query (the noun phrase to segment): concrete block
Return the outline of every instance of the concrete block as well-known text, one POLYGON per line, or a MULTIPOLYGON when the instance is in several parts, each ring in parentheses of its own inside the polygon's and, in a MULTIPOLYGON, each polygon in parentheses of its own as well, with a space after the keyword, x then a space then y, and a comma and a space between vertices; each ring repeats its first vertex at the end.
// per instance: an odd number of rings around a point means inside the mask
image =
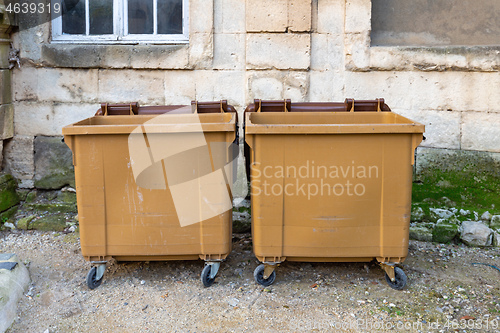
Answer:
POLYGON ((97 102, 97 70, 93 69, 82 69, 38 68, 23 67, 21 70, 15 70, 13 78, 14 84, 14 100, 19 101, 36 101, 79 102, 97 102))
POLYGON ((252 72, 250 71, 246 73, 248 86, 247 91, 246 104, 252 103, 254 99, 282 99, 284 87, 283 82, 283 74, 279 72, 265 71, 267 72, 252 72))
POLYGON ((421 110, 415 112, 411 117, 412 120, 419 122, 425 125, 425 134, 426 140, 421 143, 421 147, 445 148, 456 149, 460 149, 460 135, 461 113, 452 111, 421 110))
POLYGON ((196 99, 200 101, 215 101, 223 99, 227 99, 229 104, 240 106, 244 106, 245 96, 245 92, 242 88, 245 84, 245 76, 244 72, 236 71, 195 71, 196 93, 196 99))
POLYGON ((33 187, 34 163, 34 140, 33 136, 16 136, 10 140, 4 142, 4 150, 3 148, 4 159, 3 164, 4 168, 4 172, 9 173, 21 182, 17 185, 20 187, 33 187))
POLYGON ((49 68, 47 69, 41 69, 37 71, 38 77, 38 87, 37 92, 39 101, 74 102, 88 103, 97 102, 97 83, 98 81, 97 70, 93 69, 53 69, 49 68))
MULTIPOLYGON (((128 50, 130 65, 126 67, 141 69, 184 69, 189 67, 189 45, 163 45, 160 47, 153 47, 150 45, 137 45, 128 50)), ((117 68, 114 64, 112 67, 117 68)))
POLYGON ((325 34, 319 34, 313 33, 311 36, 311 69, 320 71, 327 70, 344 70, 344 59, 343 36, 339 35, 325 34))
POLYGON ((164 105, 164 73, 160 71, 134 70, 99 70, 98 99, 100 102, 119 103, 123 103, 138 102, 142 105, 164 105))
POLYGON ((190 5, 189 26, 190 32, 195 33, 211 33, 213 28, 214 8, 214 0, 190 0, 189 7, 190 5))
POLYGON ((131 52, 132 48, 131 46, 119 45, 107 45, 104 50, 100 52, 102 55, 100 67, 105 68, 128 68, 132 66, 130 64, 138 60, 140 61, 143 57, 137 57, 137 55, 134 56, 134 60, 133 62, 131 58, 133 53, 135 52, 131 52))
MULTIPOLYGON (((245 10, 245 1, 241 0, 216 0, 216 2, 221 2, 221 8, 220 23, 221 27, 220 32, 225 33, 245 33, 246 31, 245 10)), ((219 17, 219 14, 216 13, 215 18, 219 17)))
POLYGON ((242 34, 214 34, 214 48, 213 69, 232 69, 243 70, 245 67, 245 36, 242 34))
POLYGON ((37 72, 39 69, 32 67, 23 66, 21 69, 14 70, 12 74, 12 81, 13 101, 33 101, 38 99, 38 77, 37 72))
POLYGON ((461 149, 495 152, 500 152, 500 113, 472 112, 464 112, 462 122, 462 144, 461 149))
POLYGON ((309 71, 309 101, 314 102, 342 101, 345 97, 344 90, 344 77, 341 72, 327 71, 309 71))
POLYGON ((0 70, 0 104, 7 104, 12 102, 12 94, 11 75, 11 71, 7 69, 3 69, 5 70, 0 70))
POLYGON ((5 332, 12 324, 17 317, 17 306, 20 299, 23 298, 25 292, 30 282, 30 279, 28 270, 15 254, 11 256, 6 256, 4 254, 0 261, 8 263, 17 263, 12 270, 4 269, 0 270, 0 332, 5 332))
POLYGON ((365 33, 371 31, 371 0, 350 0, 346 1, 345 16, 345 33, 365 33))
MULTIPOLYGON (((0 105, 0 139, 2 140, 12 138, 14 135, 14 109, 13 104, 0 105)), ((1 149, 0 152, 1 154, 1 149)))
POLYGON ((196 84, 195 80, 194 71, 178 70, 173 71, 165 71, 165 104, 173 104, 190 105, 190 102, 195 99, 196 91, 196 84))
POLYGON ((302 32, 311 31, 311 22, 312 16, 311 12, 312 8, 311 0, 288 0, 288 25, 289 31, 298 32, 302 32))
POLYGON ((344 34, 344 23, 345 5, 345 1, 341 0, 318 0, 317 19, 317 32, 321 33, 344 34))
POLYGON ((16 111, 14 115, 15 129, 15 135, 31 136, 46 135, 61 135, 62 131, 62 127, 94 115, 100 106, 99 104, 67 103, 59 104, 32 102, 22 102, 15 105, 16 111))
POLYGON ((283 99, 290 99, 294 102, 303 102, 307 101, 307 96, 309 85, 309 75, 307 72, 291 71, 285 75, 284 80, 284 84, 283 99))
POLYGON ((204 69, 211 68, 213 59, 213 33, 196 33, 190 35, 189 56, 189 68, 194 69, 204 69))
POLYGON ((247 37, 246 55, 247 69, 269 69, 273 68, 280 69, 308 69, 310 65, 310 34, 248 34, 247 37))
POLYGON ((247 32, 285 32, 288 25, 288 0, 276 0, 272 1, 258 0, 246 0, 246 28, 247 32))
POLYGON ((346 64, 345 66, 346 70, 353 71, 365 71, 369 70, 370 64, 370 44, 369 33, 354 33, 352 34, 345 34, 345 40, 344 38, 345 48, 345 60, 346 64))
POLYGON ((412 110, 414 95, 422 99, 423 93, 413 88, 415 84, 415 77, 417 74, 409 72, 344 72, 345 78, 345 97, 357 99, 371 99, 384 97, 388 105, 394 110, 412 110))
POLYGON ((311 61, 310 70, 323 71, 329 68, 328 53, 328 35, 324 34, 312 33, 311 36, 311 61))

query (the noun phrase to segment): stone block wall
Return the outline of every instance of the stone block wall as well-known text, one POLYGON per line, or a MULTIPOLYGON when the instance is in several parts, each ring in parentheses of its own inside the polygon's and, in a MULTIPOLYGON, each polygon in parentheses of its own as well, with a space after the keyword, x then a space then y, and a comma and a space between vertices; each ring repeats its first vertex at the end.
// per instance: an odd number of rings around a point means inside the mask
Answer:
POLYGON ((291 98, 293 102, 310 101, 342 101, 346 98, 365 99, 383 97, 394 111, 426 125, 426 139, 421 146, 428 148, 477 150, 500 154, 500 74, 500 52, 498 47, 370 47, 371 15, 371 0, 190 0, 190 36, 188 45, 93 45, 50 43, 50 22, 13 34, 14 47, 20 50, 21 68, 13 70, 12 83, 15 131, 13 139, 6 145, 4 167, 16 177, 24 187, 34 187, 37 179, 36 156, 36 137, 60 136, 62 126, 93 115, 101 102, 117 103, 138 102, 142 105, 187 104, 192 100, 213 100, 226 99, 241 113, 254 98, 269 99, 291 98))

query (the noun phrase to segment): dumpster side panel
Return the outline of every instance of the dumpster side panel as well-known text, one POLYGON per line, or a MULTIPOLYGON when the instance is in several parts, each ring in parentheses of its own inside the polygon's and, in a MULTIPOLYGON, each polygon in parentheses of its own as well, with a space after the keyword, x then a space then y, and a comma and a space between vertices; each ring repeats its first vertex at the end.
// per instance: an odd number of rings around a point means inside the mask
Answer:
MULTIPOLYGON (((181 227, 171 193, 167 183, 164 189, 151 189, 140 187, 135 181, 128 146, 128 134, 115 129, 113 133, 94 135, 87 132, 69 136, 74 156, 77 199, 80 221, 82 255, 88 260, 94 260, 115 257, 119 260, 164 260, 205 258, 210 259, 224 259, 231 250, 232 214, 230 210, 201 222, 181 227)), ((221 149, 219 143, 234 141, 234 132, 229 133, 225 130, 215 131, 205 133, 206 142, 217 142, 211 161, 210 168, 224 166, 230 160, 226 149, 221 149)), ((182 139, 189 133, 166 133, 157 135, 177 135, 182 139)), ((113 119, 107 119, 111 126, 113 119)), ((192 204, 199 205, 199 201, 192 204)), ((92 132, 92 128, 86 130, 92 132)))
POLYGON ((82 253, 84 257, 95 256, 106 256, 106 206, 104 188, 104 172, 103 168, 104 164, 103 158, 102 143, 99 136, 89 135, 84 137, 80 136, 74 136, 74 148, 75 178, 79 218, 80 238, 82 253))
POLYGON ((252 187, 252 216, 255 254, 260 259, 267 257, 285 257, 289 260, 300 259, 335 261, 344 258, 360 258, 367 260, 378 257, 404 258, 407 254, 412 171, 411 162, 413 151, 411 134, 401 134, 283 135, 253 135, 255 158, 252 169, 252 187), (271 184, 280 184, 281 194, 276 185, 273 193, 271 184), (267 193, 264 181, 268 182, 267 193))

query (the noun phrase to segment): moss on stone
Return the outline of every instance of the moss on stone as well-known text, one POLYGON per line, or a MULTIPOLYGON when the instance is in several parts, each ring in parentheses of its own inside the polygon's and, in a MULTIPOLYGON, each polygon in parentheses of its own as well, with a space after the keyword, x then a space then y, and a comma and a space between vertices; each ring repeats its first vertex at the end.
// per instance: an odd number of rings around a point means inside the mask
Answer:
POLYGON ((16 192, 21 201, 25 201, 27 197, 27 196, 30 192, 30 190, 26 189, 17 189, 16 192))
POLYGON ((26 203, 30 203, 34 201, 35 201, 35 200, 37 196, 37 192, 38 191, 34 190, 30 192, 29 192, 26 197, 25 201, 26 203))
POLYGON ((76 204, 70 203, 28 203, 30 204, 25 204, 24 206, 27 210, 34 211, 42 212, 57 213, 76 213, 77 209, 76 204))
POLYGON ((410 239, 422 241, 428 241, 426 242, 432 241, 432 231, 424 227, 410 227, 409 231, 409 235, 410 239))
POLYGON ((60 213, 61 214, 55 214, 47 215, 38 219, 31 221, 31 228, 35 230, 48 231, 63 231, 66 227, 66 219, 65 215, 60 213))
POLYGON ((35 180, 34 184, 36 188, 47 189, 59 189, 65 185, 68 184, 73 187, 75 186, 74 173, 68 172, 64 172, 62 173, 54 173, 44 177, 38 180, 35 180))
POLYGON ((443 243, 447 243, 453 240, 458 234, 458 225, 450 223, 438 223, 440 224, 436 224, 436 225, 432 231, 432 240, 435 242, 443 243))
POLYGON ((7 174, 0 175, 0 212, 3 212, 16 205, 21 201, 16 191, 17 187, 17 183, 15 179, 11 175, 7 174))
POLYGON ((1 213, 0 214, 0 224, 4 224, 6 222, 13 222, 13 218, 14 216, 17 212, 19 208, 19 206, 14 206, 1 213))
POLYGON ((18 220, 17 223, 16 227, 19 229, 26 230, 30 230, 31 228, 31 223, 36 217, 36 215, 30 215, 32 216, 25 217, 18 220))
POLYGON ((66 203, 76 204, 76 193, 70 192, 64 191, 66 192, 60 192, 62 193, 58 194, 57 199, 58 201, 66 203))

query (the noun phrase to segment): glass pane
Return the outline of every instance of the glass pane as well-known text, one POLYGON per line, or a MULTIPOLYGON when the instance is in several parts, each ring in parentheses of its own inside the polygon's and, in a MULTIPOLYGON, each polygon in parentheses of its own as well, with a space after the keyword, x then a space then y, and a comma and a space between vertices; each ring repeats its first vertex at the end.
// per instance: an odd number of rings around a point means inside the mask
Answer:
POLYGON ((89 31, 90 35, 113 34, 113 0, 90 0, 89 3, 90 27, 89 31))
POLYGON ((62 34, 85 34, 86 30, 85 11, 85 0, 62 0, 62 8, 63 12, 62 17, 62 34))
POLYGON ((128 34, 153 34, 153 0, 128 0, 128 34))
POLYGON ((157 18, 158 25, 157 34, 182 34, 182 0, 157 0, 158 2, 157 6, 158 20, 157 18))

